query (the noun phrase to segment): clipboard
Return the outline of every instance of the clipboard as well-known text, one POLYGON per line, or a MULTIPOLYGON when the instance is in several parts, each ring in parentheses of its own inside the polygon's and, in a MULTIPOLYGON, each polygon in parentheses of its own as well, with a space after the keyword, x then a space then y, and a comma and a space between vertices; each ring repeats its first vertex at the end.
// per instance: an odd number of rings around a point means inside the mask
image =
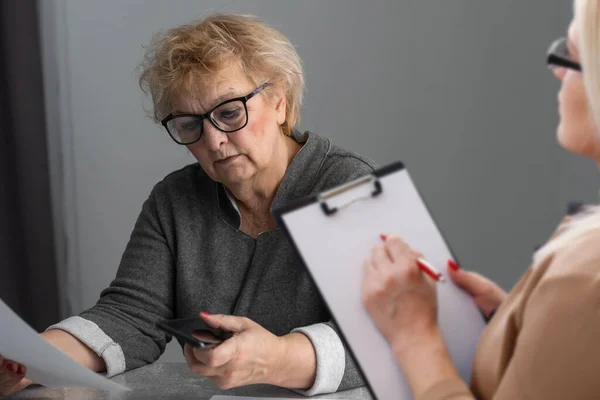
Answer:
MULTIPOLYGON (((446 261, 454 258, 450 249, 402 162, 396 162, 363 177, 332 189, 297 200, 273 211, 278 225, 289 239, 303 262, 326 304, 334 321, 341 331, 339 335, 356 362, 373 397, 382 400, 392 399, 407 400, 414 398, 399 366, 394 359, 391 347, 372 322, 362 302, 361 291, 364 260, 369 257, 372 247, 380 242, 380 234, 397 233, 446 276, 446 261)), ((446 283, 437 284, 438 298, 438 321, 453 361, 462 378, 469 384, 472 364, 478 340, 485 326, 485 321, 471 297, 453 284, 447 276, 446 283)))

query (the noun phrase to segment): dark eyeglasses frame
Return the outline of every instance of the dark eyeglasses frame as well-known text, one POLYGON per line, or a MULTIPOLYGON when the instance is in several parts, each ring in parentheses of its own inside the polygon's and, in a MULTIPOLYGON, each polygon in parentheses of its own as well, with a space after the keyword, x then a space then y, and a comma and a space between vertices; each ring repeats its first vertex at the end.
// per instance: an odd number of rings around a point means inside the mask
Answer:
POLYGON ((161 123, 168 133, 171 138, 179 145, 189 145, 195 143, 200 140, 204 132, 203 125, 203 120, 208 119, 215 128, 224 133, 232 133, 241 130, 247 125, 249 117, 246 103, 252 98, 263 91, 266 87, 271 86, 271 82, 266 82, 247 95, 223 101, 204 114, 170 114, 161 121, 161 123), (224 105, 236 101, 242 102, 244 106, 246 117, 245 123, 240 127, 233 130, 225 130, 219 127, 213 119, 211 115, 215 110, 224 105), (189 142, 182 142, 176 139, 169 129, 167 124, 172 120, 181 117, 193 117, 199 119, 201 124, 202 129, 199 136, 196 140, 189 142))
POLYGON ((547 53, 547 58, 546 62, 549 68, 556 67, 562 67, 581 72, 582 70, 581 64, 563 56, 564 55, 558 54, 556 50, 562 46, 566 48, 566 43, 567 39, 565 37, 561 37, 553 42, 550 46, 547 53))

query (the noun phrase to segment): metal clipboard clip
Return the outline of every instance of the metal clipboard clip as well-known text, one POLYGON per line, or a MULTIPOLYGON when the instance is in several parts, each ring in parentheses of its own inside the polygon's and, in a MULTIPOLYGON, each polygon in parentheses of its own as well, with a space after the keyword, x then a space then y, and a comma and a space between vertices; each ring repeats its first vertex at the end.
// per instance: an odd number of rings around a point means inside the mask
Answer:
POLYGON ((381 183, 377 177, 373 175, 368 175, 351 182, 350 182, 345 185, 323 192, 316 197, 320 204, 322 210, 327 217, 335 214, 341 209, 348 207, 356 202, 379 196, 382 192, 382 187, 381 183), (374 190, 368 195, 355 198, 338 207, 331 207, 327 204, 326 200, 332 197, 369 182, 373 183, 374 190))

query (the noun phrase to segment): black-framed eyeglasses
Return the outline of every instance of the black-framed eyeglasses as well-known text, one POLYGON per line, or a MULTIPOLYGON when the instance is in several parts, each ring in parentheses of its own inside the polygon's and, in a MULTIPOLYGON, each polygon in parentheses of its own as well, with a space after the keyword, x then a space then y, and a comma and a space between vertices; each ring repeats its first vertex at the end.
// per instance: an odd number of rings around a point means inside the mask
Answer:
POLYGON ((562 37, 553 42, 550 46, 547 53, 547 65, 552 71, 558 67, 562 67, 577 71, 582 71, 581 64, 573 60, 573 58, 569 51, 566 38, 562 37))
POLYGON ((208 119, 214 127, 223 132, 230 133, 240 130, 246 126, 248 122, 248 112, 246 103, 252 98, 264 90, 268 86, 272 84, 270 82, 266 82, 247 95, 240 97, 227 100, 219 104, 205 114, 179 114, 175 115, 171 114, 164 118, 161 123, 175 142, 181 145, 188 145, 197 142, 201 137, 203 133, 203 123, 204 119, 208 119))

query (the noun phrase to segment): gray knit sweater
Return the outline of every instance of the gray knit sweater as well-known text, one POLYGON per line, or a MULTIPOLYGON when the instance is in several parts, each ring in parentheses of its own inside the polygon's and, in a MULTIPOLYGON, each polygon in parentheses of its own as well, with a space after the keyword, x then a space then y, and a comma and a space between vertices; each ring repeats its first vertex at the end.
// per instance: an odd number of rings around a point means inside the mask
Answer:
MULTIPOLYGON (((47 329, 62 329, 74 335, 106 361, 108 377, 156 361, 171 338, 153 326, 157 320, 197 316, 202 311, 248 317, 276 335, 282 335, 295 331, 304 333, 312 341, 317 357, 317 376, 314 386, 304 393, 308 395, 347 389, 362 385, 362 379, 337 334, 324 303, 291 245, 278 228, 262 233, 255 239, 240 230, 241 220, 235 202, 222 185, 210 179, 197 163, 172 173, 156 185, 143 206, 123 256, 115 280, 102 292, 96 306, 47 329)), ((278 207, 290 201, 343 183, 374 171, 374 162, 331 145, 329 140, 309 132, 302 134, 295 132, 294 139, 304 144, 287 169, 271 208, 278 207)))

